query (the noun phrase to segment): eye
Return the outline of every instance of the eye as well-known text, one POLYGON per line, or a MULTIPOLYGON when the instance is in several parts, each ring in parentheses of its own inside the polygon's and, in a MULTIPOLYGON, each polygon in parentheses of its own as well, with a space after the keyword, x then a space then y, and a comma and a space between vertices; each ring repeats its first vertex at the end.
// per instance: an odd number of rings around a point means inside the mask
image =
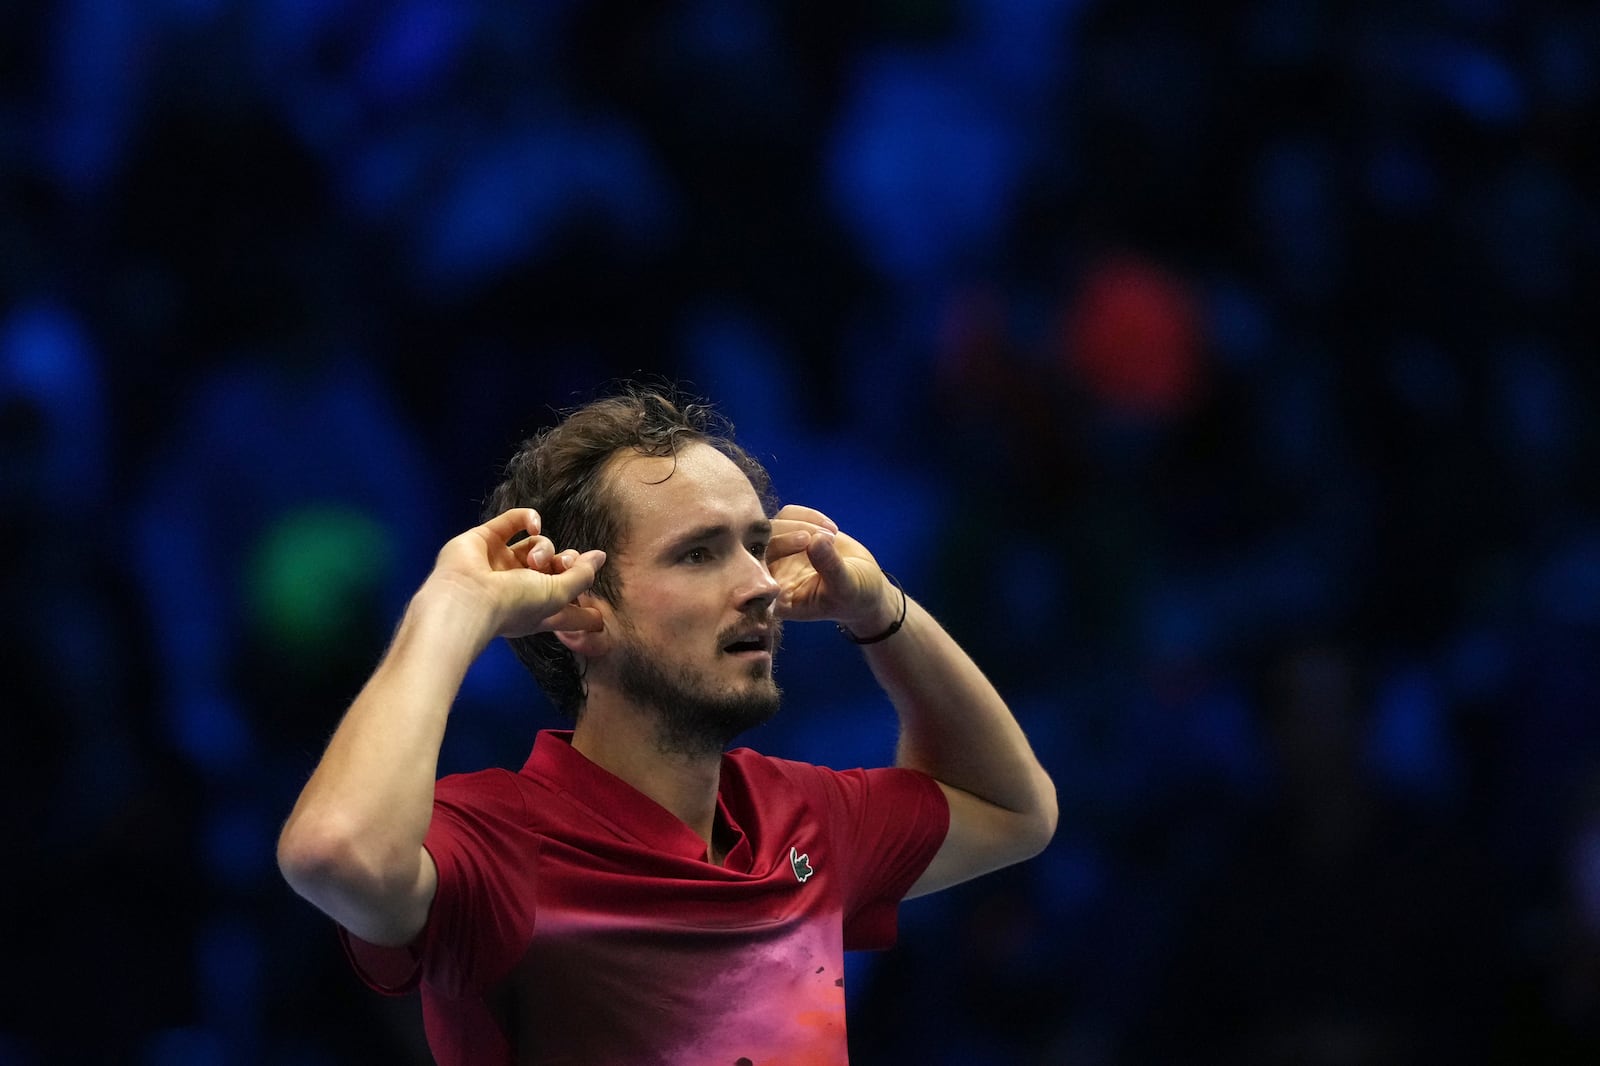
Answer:
POLYGON ((683 554, 683 561, 693 564, 702 564, 710 561, 711 557, 709 550, 703 547, 696 547, 690 549, 683 554))
POLYGON ((763 559, 767 556, 768 542, 764 541, 761 541, 750 544, 748 549, 753 556, 758 559, 763 559))

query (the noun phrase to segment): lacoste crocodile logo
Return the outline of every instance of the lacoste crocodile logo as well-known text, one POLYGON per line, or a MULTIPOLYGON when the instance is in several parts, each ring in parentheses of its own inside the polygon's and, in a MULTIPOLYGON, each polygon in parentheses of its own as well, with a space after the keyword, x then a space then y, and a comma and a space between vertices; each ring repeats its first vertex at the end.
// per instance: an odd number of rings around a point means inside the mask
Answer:
POLYGON ((805 883, 815 872, 810 863, 808 854, 800 854, 795 847, 791 847, 790 856, 791 867, 798 882, 805 883))

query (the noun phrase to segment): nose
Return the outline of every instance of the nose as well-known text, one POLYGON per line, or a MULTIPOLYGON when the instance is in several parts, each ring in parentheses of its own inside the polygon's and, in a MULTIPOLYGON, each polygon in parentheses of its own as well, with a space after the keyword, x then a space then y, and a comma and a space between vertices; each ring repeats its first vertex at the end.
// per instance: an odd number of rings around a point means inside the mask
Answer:
POLYGON ((770 609, 779 596, 780 586, 773 577, 765 560, 749 554, 736 596, 740 610, 746 612, 756 607, 763 613, 770 609))

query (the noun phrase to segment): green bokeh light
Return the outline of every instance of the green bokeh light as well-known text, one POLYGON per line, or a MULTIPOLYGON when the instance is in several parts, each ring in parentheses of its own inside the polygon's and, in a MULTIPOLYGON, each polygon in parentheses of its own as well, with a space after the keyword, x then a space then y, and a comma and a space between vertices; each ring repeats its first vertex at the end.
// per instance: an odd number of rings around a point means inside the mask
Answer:
POLYGON ((247 607, 253 631, 275 648, 304 660, 321 660, 334 653, 340 641, 349 641, 352 628, 370 620, 370 611, 394 560, 394 551, 384 525, 359 509, 346 505, 314 505, 287 512, 266 528, 251 555, 247 577, 247 607))

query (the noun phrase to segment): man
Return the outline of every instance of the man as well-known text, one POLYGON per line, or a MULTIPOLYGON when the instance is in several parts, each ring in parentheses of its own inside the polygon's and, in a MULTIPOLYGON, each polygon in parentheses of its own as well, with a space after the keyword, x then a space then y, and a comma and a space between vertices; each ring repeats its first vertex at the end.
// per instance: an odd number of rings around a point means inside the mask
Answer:
MULTIPOLYGON (((954 640, 882 571, 869 551, 818 511, 790 504, 772 515, 766 474, 704 406, 632 386, 579 409, 523 446, 491 501, 485 523, 448 541, 405 613, 388 651, 339 726, 283 829, 278 862, 290 885, 340 924, 351 960, 368 983, 385 992, 421 987, 430 1046, 441 1063, 763 1064, 845 1062, 843 951, 891 944, 897 903, 1033 856, 1051 839, 1057 815, 1054 787, 1001 698, 954 640), (902 723, 897 767, 841 772, 725 748, 736 735, 776 713, 780 696, 771 671, 783 621, 834 620, 862 649, 902 723), (469 665, 494 636, 507 636, 556 704, 576 718, 571 732, 541 732, 526 767, 434 779, 448 712, 469 665)), ((954 533, 952 557, 972 550, 954 533)))

